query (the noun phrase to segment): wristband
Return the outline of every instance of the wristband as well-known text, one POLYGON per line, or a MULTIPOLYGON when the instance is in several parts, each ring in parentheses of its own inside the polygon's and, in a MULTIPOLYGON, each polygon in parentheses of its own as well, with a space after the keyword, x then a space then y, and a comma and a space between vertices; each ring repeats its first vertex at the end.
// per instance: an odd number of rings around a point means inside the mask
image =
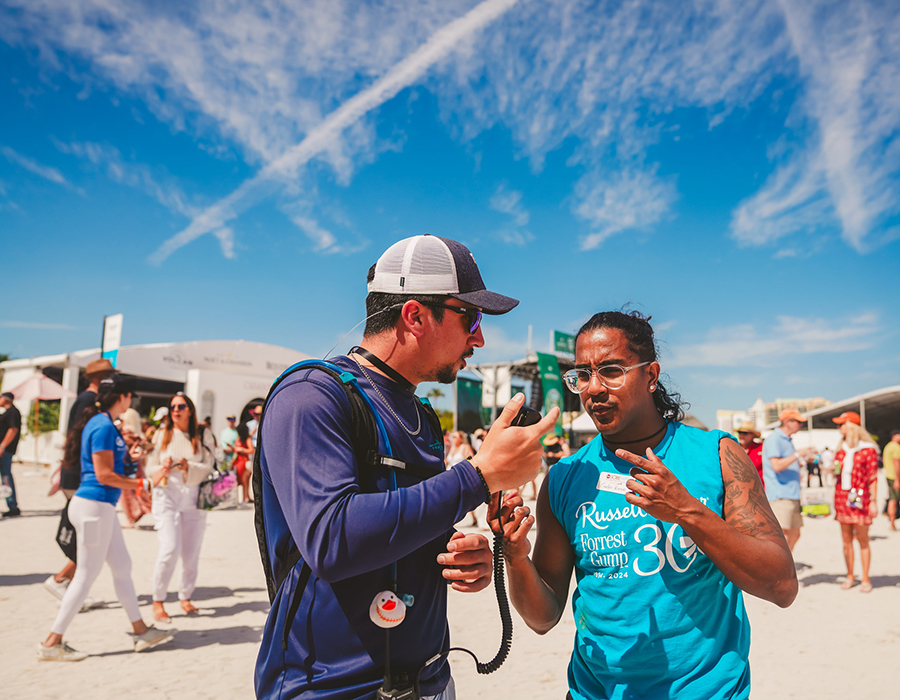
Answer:
MULTIPOLYGON (((489 504, 491 500, 491 493, 484 476, 482 472, 479 467, 472 463, 472 467, 473 466, 481 482, 482 486, 484 490, 485 498, 484 503, 489 504)), ((467 458, 471 462, 471 458, 467 458)))

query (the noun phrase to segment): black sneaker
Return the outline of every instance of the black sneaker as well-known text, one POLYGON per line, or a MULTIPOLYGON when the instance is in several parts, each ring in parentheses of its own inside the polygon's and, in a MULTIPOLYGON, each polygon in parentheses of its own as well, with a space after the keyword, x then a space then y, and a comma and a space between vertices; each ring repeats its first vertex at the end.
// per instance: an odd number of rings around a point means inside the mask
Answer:
POLYGON ((21 512, 18 508, 14 508, 2 514, 2 518, 13 517, 21 516, 21 512))

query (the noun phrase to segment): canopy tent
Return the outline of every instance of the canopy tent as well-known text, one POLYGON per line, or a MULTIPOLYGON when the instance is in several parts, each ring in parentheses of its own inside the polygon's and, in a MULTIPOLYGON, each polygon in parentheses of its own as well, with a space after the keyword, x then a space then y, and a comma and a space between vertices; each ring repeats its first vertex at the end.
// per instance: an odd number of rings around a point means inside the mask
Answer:
POLYGON ((50 401, 76 397, 75 393, 66 389, 58 383, 40 372, 35 372, 24 381, 9 390, 14 396, 16 400, 27 402, 38 400, 50 401))
MULTIPOLYGON (((809 420, 805 427, 808 431, 828 429, 833 430, 837 427, 832 420, 845 412, 855 412, 860 415, 863 428, 879 439, 879 444, 885 446, 890 439, 891 430, 900 429, 900 385, 875 390, 849 398, 809 412, 805 415, 809 420)), ((776 422, 766 426, 767 430, 776 428, 780 424, 776 422)))
MULTIPOLYGON (((200 418, 211 417, 213 430, 216 435, 225 427, 225 417, 231 413, 240 414, 253 402, 262 402, 275 378, 289 366, 310 356, 292 349, 255 342, 237 341, 202 341, 123 346, 119 349, 116 366, 119 371, 135 380, 133 405, 143 416, 166 402, 176 391, 182 391, 194 401, 200 418)), ((100 356, 99 348, 55 355, 11 360, 0 363, 3 392, 19 385, 36 373, 42 374, 59 383, 68 393, 61 398, 59 430, 39 436, 41 444, 37 449, 41 463, 53 463, 63 442, 72 398, 89 384, 83 372, 88 363, 100 356)), ((31 447, 20 444, 20 453, 28 453, 31 447)), ((27 410, 24 401, 17 400, 20 410, 27 410)))
POLYGON ((24 381, 10 390, 16 400, 30 403, 35 401, 34 414, 34 438, 33 443, 34 461, 37 462, 37 437, 39 433, 39 405, 40 401, 58 400, 75 397, 76 395, 40 372, 35 372, 24 381))

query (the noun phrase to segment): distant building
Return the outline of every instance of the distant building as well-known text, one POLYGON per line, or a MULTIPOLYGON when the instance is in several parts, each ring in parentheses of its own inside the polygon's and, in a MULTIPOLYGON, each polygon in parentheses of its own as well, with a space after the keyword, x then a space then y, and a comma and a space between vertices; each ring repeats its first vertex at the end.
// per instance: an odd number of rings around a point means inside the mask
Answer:
POLYGON ((817 409, 830 406, 831 402, 821 397, 798 399, 789 399, 779 398, 772 402, 764 402, 760 395, 755 402, 747 411, 725 410, 718 410, 716 416, 718 429, 732 433, 738 424, 745 421, 753 422, 757 430, 761 431, 768 425, 776 422, 781 411, 792 408, 804 414, 817 409))
POLYGON ((776 421, 782 410, 789 409, 794 409, 803 414, 805 414, 813 410, 828 406, 832 403, 821 397, 816 398, 798 399, 787 399, 777 398, 774 403, 766 403, 766 423, 770 423, 776 421))
POLYGON ((716 425, 717 429, 727 432, 733 432, 736 427, 741 423, 752 419, 747 411, 718 410, 716 414, 716 425))
POLYGON ((751 421, 755 424, 757 430, 759 430, 770 421, 766 421, 767 413, 767 406, 760 395, 748 412, 751 421))

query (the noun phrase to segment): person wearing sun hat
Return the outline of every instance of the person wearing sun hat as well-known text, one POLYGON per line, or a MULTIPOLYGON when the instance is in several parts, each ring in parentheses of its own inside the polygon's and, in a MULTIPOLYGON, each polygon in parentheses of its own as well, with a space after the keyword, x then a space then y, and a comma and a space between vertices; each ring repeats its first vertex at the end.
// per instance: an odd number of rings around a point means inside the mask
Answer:
POLYGON ((861 416, 855 412, 844 412, 832 421, 839 426, 842 438, 835 456, 835 518, 841 526, 843 552, 847 569, 846 579, 841 585, 841 590, 848 590, 856 585, 854 574, 854 538, 859 545, 862 574, 860 592, 867 593, 873 589, 869 575, 871 556, 868 531, 877 512, 877 485, 878 451, 873 439, 861 425, 861 416))
POLYGON ((757 470, 762 483, 765 484, 762 463, 762 452, 763 446, 759 439, 761 435, 752 421, 744 421, 734 430, 738 437, 738 441, 747 453, 751 461, 757 470))
POLYGON ((790 408, 782 411, 779 415, 780 426, 773 431, 763 442, 762 458, 764 482, 767 498, 792 551, 800 537, 800 530, 803 525, 800 501, 800 469, 801 461, 812 455, 809 449, 799 450, 795 449, 792 438, 803 426, 807 421, 797 410, 790 408))
POLYGON ((548 467, 551 467, 564 458, 570 456, 571 452, 568 444, 564 439, 562 435, 554 431, 543 438, 542 443, 544 450, 544 459, 548 467))

